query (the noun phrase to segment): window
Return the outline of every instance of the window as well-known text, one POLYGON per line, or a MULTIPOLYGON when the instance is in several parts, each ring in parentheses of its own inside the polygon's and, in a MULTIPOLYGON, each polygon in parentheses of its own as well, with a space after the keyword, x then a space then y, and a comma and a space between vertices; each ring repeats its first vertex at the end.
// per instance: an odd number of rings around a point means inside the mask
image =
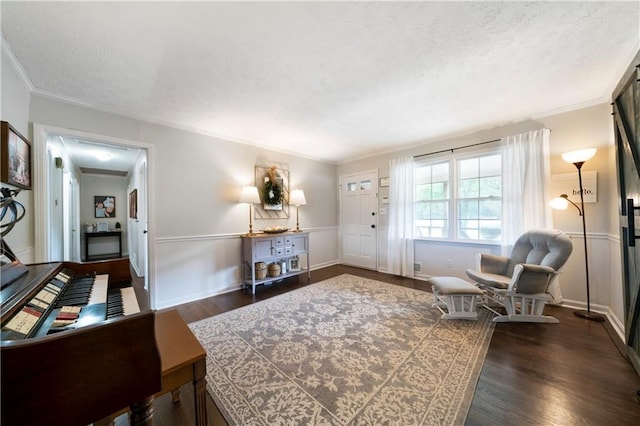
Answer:
POLYGON ((502 178, 501 155, 494 151, 480 154, 464 155, 453 155, 445 160, 441 159, 430 162, 418 163, 415 173, 415 234, 417 238, 433 238, 466 241, 485 241, 496 242, 501 240, 502 214, 502 178))

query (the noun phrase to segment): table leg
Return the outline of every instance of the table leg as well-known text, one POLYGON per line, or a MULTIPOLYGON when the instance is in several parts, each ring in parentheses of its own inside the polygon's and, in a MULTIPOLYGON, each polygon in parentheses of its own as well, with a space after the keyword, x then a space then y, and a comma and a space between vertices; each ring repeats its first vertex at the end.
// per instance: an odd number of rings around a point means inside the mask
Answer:
POLYGON ((205 377, 206 371, 206 362, 204 359, 194 364, 194 374, 195 380, 193 381, 195 406, 196 426, 207 426, 206 389, 206 381, 205 377))

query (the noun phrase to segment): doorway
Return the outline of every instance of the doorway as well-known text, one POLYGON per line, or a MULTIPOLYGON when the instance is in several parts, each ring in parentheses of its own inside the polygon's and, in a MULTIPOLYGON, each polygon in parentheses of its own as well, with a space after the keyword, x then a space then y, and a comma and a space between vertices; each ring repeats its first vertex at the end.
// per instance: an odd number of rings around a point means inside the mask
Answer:
POLYGON ((341 236, 341 263, 348 265, 377 270, 377 237, 378 215, 377 201, 378 189, 378 172, 377 170, 347 175, 340 177, 340 214, 341 236))
MULTIPOLYGON (((137 262, 132 269, 134 283, 141 284, 142 295, 136 287, 139 305, 148 308, 153 308, 153 291, 150 287, 152 267, 148 264, 154 259, 148 252, 149 225, 148 214, 149 195, 152 184, 150 177, 152 145, 73 130, 34 124, 33 161, 36 169, 44 171, 34 178, 35 262, 69 261, 78 262, 82 245, 82 222, 91 221, 86 210, 92 208, 85 206, 85 217, 81 218, 79 204, 88 197, 113 194, 93 194, 93 189, 80 196, 83 178, 90 177, 95 181, 101 177, 113 179, 117 171, 126 167, 126 176, 121 178, 121 192, 115 202, 117 224, 124 229, 134 220, 130 215, 129 203, 131 190, 140 186, 145 190, 137 191, 136 226, 130 229, 135 232, 136 244, 132 244, 130 233, 125 234, 129 255, 134 251, 137 262), (113 165, 105 163, 100 170, 82 156, 96 153, 98 146, 100 152, 112 153, 120 162, 113 165), (52 212, 47 208, 56 199, 61 205, 61 211, 52 212), (60 186, 60 191, 54 193, 51 189, 60 186), (58 253, 55 258, 51 257, 53 252, 58 253)), ((109 227, 116 226, 116 220, 110 220, 109 227)))

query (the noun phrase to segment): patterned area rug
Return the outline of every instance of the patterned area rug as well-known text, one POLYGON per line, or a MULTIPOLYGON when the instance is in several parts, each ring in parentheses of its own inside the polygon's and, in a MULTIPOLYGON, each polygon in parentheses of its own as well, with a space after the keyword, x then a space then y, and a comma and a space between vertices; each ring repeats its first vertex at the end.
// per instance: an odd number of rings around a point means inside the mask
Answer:
POLYGON ((440 312, 431 306, 434 297, 430 293, 349 275, 343 275, 189 325, 207 352, 207 373, 208 391, 229 423, 233 425, 362 425, 367 424, 430 425, 463 424, 466 417, 494 327, 489 314, 481 309, 479 321, 440 320, 440 312))

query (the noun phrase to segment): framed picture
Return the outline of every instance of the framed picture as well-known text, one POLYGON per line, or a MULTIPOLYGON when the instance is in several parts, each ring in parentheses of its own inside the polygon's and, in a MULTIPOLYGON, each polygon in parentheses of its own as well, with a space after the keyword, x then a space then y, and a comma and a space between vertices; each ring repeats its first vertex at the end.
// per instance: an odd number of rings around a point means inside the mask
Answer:
POLYGON ((31 145, 29 141, 18 132, 7 122, 1 120, 0 125, 0 156, 2 160, 0 181, 24 189, 30 190, 32 186, 31 169, 31 145))
POLYGON ((382 187, 388 187, 389 185, 389 177, 383 177, 379 179, 379 186, 382 187))
POLYGON ((104 196, 94 196, 95 218, 112 218, 116 217, 116 211, 115 196, 104 196))
POLYGON ((298 255, 294 257, 288 259, 288 270, 292 272, 299 271, 301 270, 300 264, 298 255))
POLYGON ((108 227, 108 222, 98 222, 97 225, 97 232, 106 232, 110 229, 108 227))
POLYGON ((137 189, 133 189, 129 194, 129 218, 136 219, 137 219, 137 189))

